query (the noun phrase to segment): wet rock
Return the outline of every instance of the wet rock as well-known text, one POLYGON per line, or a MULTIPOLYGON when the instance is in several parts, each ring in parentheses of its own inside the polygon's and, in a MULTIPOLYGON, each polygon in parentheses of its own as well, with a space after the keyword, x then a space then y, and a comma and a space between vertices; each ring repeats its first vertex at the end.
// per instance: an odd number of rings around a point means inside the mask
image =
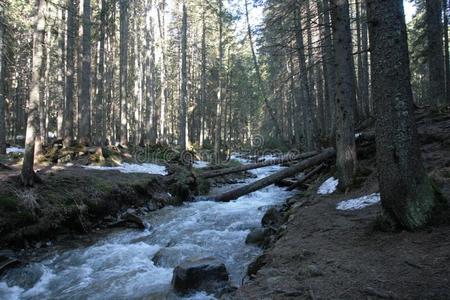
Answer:
POLYGON ((172 284, 176 291, 181 294, 186 294, 191 292, 200 290, 209 293, 216 293, 228 287, 229 287, 229 277, 228 272, 224 264, 214 257, 209 257, 198 260, 185 262, 175 268, 173 273, 172 284))
POLYGON ((272 208, 268 210, 262 219, 262 226, 265 227, 279 227, 283 222, 283 218, 282 214, 279 210, 275 208, 272 208))
POLYGON ((122 220, 126 223, 130 223, 137 226, 138 228, 145 229, 146 227, 146 225, 144 221, 140 217, 133 213, 126 212, 122 217, 122 220))
POLYGON ((261 245, 265 243, 266 238, 269 234, 267 229, 259 228, 255 228, 257 229, 253 229, 248 235, 245 242, 247 243, 245 244, 252 244, 261 245))
POLYGON ((257 272, 263 267, 267 264, 266 258, 268 257, 264 254, 256 258, 256 260, 249 264, 248 268, 247 269, 247 275, 250 276, 256 275, 257 272))
POLYGON ((10 268, 20 265, 21 263, 19 260, 13 257, 0 254, 0 274, 10 268))

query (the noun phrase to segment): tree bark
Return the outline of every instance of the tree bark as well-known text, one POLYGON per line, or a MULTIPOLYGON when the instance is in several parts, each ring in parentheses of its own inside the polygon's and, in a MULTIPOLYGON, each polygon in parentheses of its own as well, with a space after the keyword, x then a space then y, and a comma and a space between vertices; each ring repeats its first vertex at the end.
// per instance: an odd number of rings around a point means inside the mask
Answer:
POLYGON ((81 82, 80 107, 81 116, 80 117, 80 130, 79 135, 80 143, 84 145, 89 145, 91 140, 90 129, 91 109, 90 105, 91 99, 91 0, 83 0, 83 5, 82 28, 83 32, 82 37, 82 75, 81 82))
POLYGON ((441 4, 440 0, 426 0, 426 11, 425 15, 426 19, 426 34, 428 41, 427 55, 429 82, 429 103, 431 104, 432 108, 436 110, 440 105, 444 105, 446 103, 445 98, 445 84, 444 57, 442 37, 441 4))
POLYGON ((368 10, 372 69, 372 88, 376 113, 376 155, 382 205, 385 211, 397 224, 406 229, 413 230, 426 224, 428 220, 435 203, 434 191, 422 163, 414 115, 413 99, 411 85, 406 28, 404 16, 403 1, 368 0, 368 10))
POLYGON ((331 139, 335 137, 336 129, 336 105, 335 101, 336 91, 336 69, 333 45, 332 41, 331 24, 330 17, 329 0, 318 0, 323 2, 323 15, 324 13, 323 22, 324 25, 323 30, 323 41, 324 39, 323 49, 324 73, 325 77, 326 93, 328 112, 327 118, 329 123, 328 124, 328 130, 329 128, 328 137, 331 139))
POLYGON ((444 50, 445 68, 446 74, 445 72, 446 86, 446 104, 450 106, 450 56, 449 49, 448 20, 448 0, 443 0, 443 5, 444 27, 444 50))
POLYGON ((223 60, 224 56, 223 37, 223 4, 222 0, 218 0, 219 2, 219 55, 219 78, 216 108, 215 130, 214 145, 213 163, 217 164, 220 162, 221 156, 221 143, 222 121, 222 115, 223 93, 223 78, 222 80, 223 72, 223 60))
POLYGON ((33 46, 32 69, 32 76, 30 86, 30 91, 28 107, 28 113, 26 135, 24 159, 21 174, 22 183, 26 186, 33 186, 35 181, 35 174, 33 169, 34 161, 34 153, 36 133, 37 133, 39 124, 40 86, 41 81, 43 58, 43 46, 45 31, 45 0, 35 0, 35 15, 33 35, 33 46))
POLYGON ((66 101, 65 106, 64 129, 65 133, 64 142, 64 146, 68 147, 73 144, 74 136, 74 94, 75 72, 75 48, 77 28, 76 27, 76 11, 74 1, 70 0, 67 0, 67 8, 68 12, 67 23, 67 40, 66 47, 67 45, 66 56, 66 101))
POLYGON ((333 148, 329 148, 324 150, 319 154, 310 158, 300 162, 291 167, 282 170, 269 176, 254 182, 250 184, 225 193, 214 197, 214 200, 218 201, 227 202, 238 198, 242 196, 258 190, 280 181, 284 179, 294 175, 302 171, 334 157, 336 152, 333 148))
POLYGON ((352 44, 349 15, 349 7, 348 0, 332 0, 331 11, 334 39, 334 46, 336 65, 336 140, 337 162, 337 176, 339 179, 339 188, 343 190, 347 189, 353 183, 353 179, 356 169, 357 160, 356 155, 354 126, 354 119, 355 87, 354 73, 352 53, 352 44))
POLYGON ((4 47, 4 24, 3 11, 3 7, 4 6, 0 5, 0 154, 6 154, 6 138, 5 109, 4 86, 4 52, 5 54, 4 47))
POLYGON ((182 150, 187 150, 187 104, 188 100, 187 89, 187 25, 187 10, 186 5, 187 4, 183 3, 182 8, 182 18, 181 41, 181 75, 180 98, 179 129, 179 138, 178 143, 182 150))
POLYGON ((314 150, 317 146, 317 140, 315 124, 314 118, 315 119, 313 107, 314 104, 313 99, 311 92, 307 66, 306 61, 305 50, 303 37, 302 18, 302 13, 300 7, 295 11, 295 36, 296 44, 300 73, 301 92, 304 94, 303 100, 301 105, 304 123, 305 143, 305 147, 307 151, 314 150))
POLYGON ((123 146, 127 146, 128 142, 128 120, 127 122, 128 115, 127 111, 128 101, 128 18, 128 0, 120 0, 120 85, 120 144, 123 146))
POLYGON ((106 0, 101 0, 100 21, 99 49, 98 53, 99 57, 98 59, 99 65, 98 64, 97 85, 97 91, 96 104, 95 117, 97 126, 95 139, 97 145, 101 145, 105 138, 106 128, 105 124, 106 120, 105 109, 105 97, 104 93, 105 75, 105 41, 107 22, 107 7, 106 0))

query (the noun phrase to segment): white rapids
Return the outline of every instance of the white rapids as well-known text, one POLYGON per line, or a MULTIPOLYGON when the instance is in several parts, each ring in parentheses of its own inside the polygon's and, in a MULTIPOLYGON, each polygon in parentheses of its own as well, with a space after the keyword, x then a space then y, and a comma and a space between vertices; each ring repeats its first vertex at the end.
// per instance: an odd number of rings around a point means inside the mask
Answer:
MULTIPOLYGON (((171 289, 171 280, 174 267, 186 259, 213 256, 222 260, 227 266, 233 285, 240 285, 248 264, 262 251, 258 248, 244 244, 246 237, 252 228, 259 227, 266 208, 282 203, 293 194, 273 185, 228 203, 221 203, 210 201, 202 201, 187 203, 181 207, 167 207, 147 215, 145 220, 151 225, 149 230, 143 231, 126 230, 108 235, 93 245, 64 251, 42 261, 9 271, 0 278, 0 299, 181 299, 171 289)), ((246 183, 262 178, 280 169, 280 166, 270 166, 252 171, 256 178, 248 179, 246 183)), ((197 293, 188 299, 215 299, 204 293, 197 293)), ((228 188, 237 187, 233 185, 228 188)))

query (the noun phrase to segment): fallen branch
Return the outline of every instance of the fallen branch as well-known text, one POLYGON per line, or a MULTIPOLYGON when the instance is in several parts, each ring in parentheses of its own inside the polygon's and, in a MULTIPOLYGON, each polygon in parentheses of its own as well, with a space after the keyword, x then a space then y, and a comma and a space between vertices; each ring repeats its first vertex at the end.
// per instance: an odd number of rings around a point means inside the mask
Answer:
POLYGON ((334 157, 336 152, 333 148, 329 148, 324 150, 318 154, 305 160, 301 161, 293 166, 282 170, 267 177, 261 179, 250 184, 225 193, 215 196, 214 200, 218 201, 227 202, 238 198, 242 196, 258 190, 280 181, 286 178, 293 176, 298 173, 303 171, 320 163, 334 157))
POLYGON ((287 191, 291 191, 297 188, 307 180, 309 179, 321 171, 325 166, 325 164, 322 164, 313 169, 313 170, 302 177, 296 182, 288 187, 287 190, 287 191))
POLYGON ((211 178, 218 177, 230 174, 237 173, 260 168, 273 165, 276 165, 308 158, 318 154, 315 150, 314 152, 308 152, 292 157, 284 157, 279 159, 269 160, 264 161, 240 166, 210 171, 202 172, 199 176, 203 178, 211 178))

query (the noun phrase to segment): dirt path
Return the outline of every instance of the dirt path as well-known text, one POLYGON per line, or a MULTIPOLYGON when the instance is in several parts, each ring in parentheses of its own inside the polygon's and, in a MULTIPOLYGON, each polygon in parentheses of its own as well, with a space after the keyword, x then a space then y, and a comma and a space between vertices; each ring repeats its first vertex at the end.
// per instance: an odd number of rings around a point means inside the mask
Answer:
MULTIPOLYGON (((343 200, 373 193, 378 191, 375 174, 372 173, 361 187, 347 195, 340 194, 329 196, 312 195, 308 198, 297 197, 297 207, 288 211, 289 219, 278 241, 259 258, 261 268, 252 279, 239 289, 233 299, 403 299, 450 299, 450 225, 442 225, 438 227, 429 227, 417 232, 384 232, 374 229, 382 208, 379 204, 354 211, 338 211, 335 206, 343 200)), ((450 199, 450 115, 430 116, 425 114, 418 117, 419 131, 423 155, 427 169, 446 198, 450 199)), ((375 170, 373 153, 366 151, 367 157, 360 160, 360 164, 375 170)))
POLYGON ((287 225, 287 231, 276 244, 266 252, 265 265, 257 274, 255 278, 239 290, 237 298, 242 299, 367 299, 371 298, 450 299, 450 241, 450 226, 429 229, 414 233, 407 232, 391 233, 373 231, 374 222, 380 209, 378 205, 352 212, 336 211, 336 205, 343 197, 320 197, 315 201, 295 210, 287 225))

